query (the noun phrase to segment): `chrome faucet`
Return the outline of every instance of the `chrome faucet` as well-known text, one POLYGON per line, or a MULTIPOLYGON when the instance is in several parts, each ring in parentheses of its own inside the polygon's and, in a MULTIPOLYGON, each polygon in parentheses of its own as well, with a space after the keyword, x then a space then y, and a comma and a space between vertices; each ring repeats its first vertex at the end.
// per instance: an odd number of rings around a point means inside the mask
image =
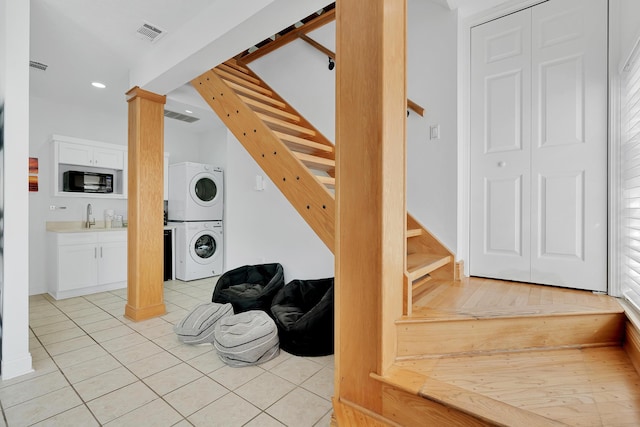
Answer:
POLYGON ((90 203, 87 205, 86 218, 85 227, 90 229, 91 225, 95 225, 95 219, 93 219, 91 218, 92 212, 92 207, 90 203))

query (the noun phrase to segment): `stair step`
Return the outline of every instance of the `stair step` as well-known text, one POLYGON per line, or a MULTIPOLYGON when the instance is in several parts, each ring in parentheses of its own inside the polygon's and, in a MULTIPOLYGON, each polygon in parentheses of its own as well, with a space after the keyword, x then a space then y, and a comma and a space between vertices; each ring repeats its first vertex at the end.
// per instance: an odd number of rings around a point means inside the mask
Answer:
POLYGON ((220 76, 224 81, 228 83, 232 82, 243 86, 270 97, 274 96, 272 91, 257 84, 248 81, 242 78, 236 76, 232 74, 217 68, 213 71, 220 76))
POLYGON ((265 111, 279 116, 298 123, 301 119, 300 117, 294 114, 288 112, 284 110, 273 107, 262 102, 242 95, 238 95, 246 104, 250 105, 265 111))
POLYGON ((294 152, 294 155, 300 160, 309 168, 315 170, 320 170, 327 171, 335 169, 335 160, 316 156, 304 153, 294 152))
POLYGON ((423 234, 423 233, 422 229, 418 229, 420 228, 416 229, 411 229, 407 230, 406 235, 407 238, 410 238, 419 236, 423 234))
POLYGON ((316 177, 321 183, 330 188, 335 188, 335 179, 334 177, 326 176, 316 175, 316 177))
POLYGON ((285 108, 286 104, 283 102, 278 100, 255 91, 242 85, 237 84, 232 82, 226 82, 226 84, 237 92, 240 92, 251 96, 252 97, 266 102, 281 108, 285 108))
POLYGON ((289 146, 293 149, 294 147, 297 151, 304 152, 311 152, 320 151, 328 153, 332 153, 334 149, 333 145, 327 145, 319 143, 295 136, 278 131, 274 131, 275 134, 289 146))
POLYGON ((245 67, 237 63, 238 62, 234 60, 230 60, 225 62, 224 63, 224 64, 237 70, 245 74, 250 74, 250 70, 245 67))
POLYGON ((256 84, 260 84, 261 82, 262 81, 244 72, 238 70, 224 63, 219 65, 215 68, 219 68, 219 69, 235 75, 248 81, 256 84))
POLYGON ((311 136, 315 136, 317 134, 314 130, 285 121, 271 116, 263 113, 256 112, 256 115, 265 122, 269 123, 273 125, 292 130, 292 131, 311 136))
POLYGON ((409 278, 412 282, 422 277, 441 267, 450 263, 452 258, 449 255, 445 256, 417 253, 407 255, 407 269, 409 278))

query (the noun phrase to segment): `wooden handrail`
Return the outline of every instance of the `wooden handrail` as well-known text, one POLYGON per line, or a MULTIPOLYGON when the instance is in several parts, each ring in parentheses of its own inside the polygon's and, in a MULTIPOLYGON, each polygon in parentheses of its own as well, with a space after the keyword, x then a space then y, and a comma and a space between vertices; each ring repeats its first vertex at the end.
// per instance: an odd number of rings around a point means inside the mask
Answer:
MULTIPOLYGON (((336 57, 335 53, 318 42, 309 37, 305 34, 300 34, 298 37, 326 55, 330 58, 335 61, 336 57)), ((424 117, 425 109, 413 101, 407 98, 407 107, 415 112, 422 117, 424 117)))

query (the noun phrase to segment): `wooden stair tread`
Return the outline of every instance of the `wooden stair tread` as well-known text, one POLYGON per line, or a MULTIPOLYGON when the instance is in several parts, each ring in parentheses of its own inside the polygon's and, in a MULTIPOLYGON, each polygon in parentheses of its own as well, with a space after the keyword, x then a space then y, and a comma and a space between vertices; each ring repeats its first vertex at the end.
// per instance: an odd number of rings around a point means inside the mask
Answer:
POLYGON ((320 151, 328 153, 334 152, 334 148, 333 145, 327 145, 316 142, 282 132, 277 131, 273 131, 281 140, 289 145, 291 144, 295 146, 298 151, 305 150, 311 152, 320 151))
POLYGON ((225 83, 231 88, 235 90, 236 92, 240 92, 251 96, 255 98, 266 102, 281 108, 285 108, 286 104, 283 102, 255 91, 242 85, 232 82, 226 81, 225 83))
POLYGON ((311 169, 320 170, 326 171, 335 169, 335 160, 303 153, 298 152, 294 152, 295 156, 311 169))
POLYGON ((567 426, 568 424, 513 405, 492 397, 463 388, 451 383, 438 380, 420 373, 412 369, 406 369, 393 365, 385 376, 371 375, 375 379, 385 384, 398 389, 405 393, 425 399, 425 403, 429 401, 439 403, 445 407, 477 419, 479 424, 506 426, 512 425, 533 426, 567 426))
POLYGON ((231 60, 224 62, 224 64, 237 70, 241 72, 246 74, 250 74, 250 73, 249 69, 237 63, 238 62, 234 60, 231 60))
POLYGON ((218 68, 214 68, 214 71, 226 82, 233 82, 240 85, 244 86, 257 92, 263 94, 267 96, 273 96, 273 92, 266 88, 230 73, 225 71, 218 68))
POLYGON ((316 175, 316 177, 321 183, 330 188, 334 188, 335 186, 335 178, 333 177, 320 175, 316 175))
POLYGON ((224 63, 219 65, 215 68, 219 68, 219 69, 235 75, 248 81, 256 84, 260 84, 260 80, 250 75, 245 72, 240 71, 224 63))
POLYGON ((247 104, 268 112, 298 123, 302 119, 297 115, 293 114, 281 109, 268 105, 265 103, 255 99, 242 95, 238 95, 240 99, 244 101, 247 104))
POLYGON ((409 238, 415 237, 419 236, 423 234, 422 229, 417 228, 415 229, 408 229, 406 233, 406 237, 409 238))
POLYGON ((428 274, 433 271, 451 262, 451 256, 432 255, 432 254, 415 253, 407 255, 407 270, 411 281, 413 281, 428 274))
POLYGON ((256 112, 256 115, 265 122, 266 122, 279 127, 286 128, 299 133, 311 136, 315 136, 317 134, 314 130, 285 121, 263 113, 256 112))

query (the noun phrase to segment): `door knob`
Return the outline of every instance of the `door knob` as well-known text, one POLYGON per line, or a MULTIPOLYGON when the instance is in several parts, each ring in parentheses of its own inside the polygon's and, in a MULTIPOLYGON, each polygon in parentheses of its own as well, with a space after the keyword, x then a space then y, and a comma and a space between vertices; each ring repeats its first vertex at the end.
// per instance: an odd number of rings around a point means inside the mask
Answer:
POLYGON ((506 162, 502 161, 501 161, 497 163, 498 167, 504 167, 506 166, 506 162))

